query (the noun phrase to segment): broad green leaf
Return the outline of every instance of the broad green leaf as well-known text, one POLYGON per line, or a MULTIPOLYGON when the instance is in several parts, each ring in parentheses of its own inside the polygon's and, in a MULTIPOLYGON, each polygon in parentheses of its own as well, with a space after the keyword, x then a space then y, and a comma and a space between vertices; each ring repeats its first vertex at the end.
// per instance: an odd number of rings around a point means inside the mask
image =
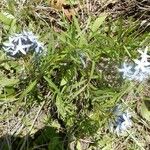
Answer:
POLYGON ((3 87, 8 86, 12 86, 18 83, 20 81, 17 79, 13 79, 15 78, 10 79, 6 78, 1 78, 0 81, 0 86, 3 87))
POLYGON ((55 90, 56 93, 60 95, 60 92, 56 85, 48 78, 45 76, 44 75, 44 79, 48 82, 48 84, 51 88, 55 90))
POLYGON ((28 85, 28 86, 23 92, 20 96, 21 99, 25 96, 30 92, 31 92, 36 85, 37 84, 37 80, 35 80, 28 85))
POLYGON ((142 117, 149 121, 150 121, 150 108, 149 110, 150 106, 150 102, 149 101, 145 101, 146 103, 145 105, 144 101, 140 109, 141 111, 141 113, 142 117))
POLYGON ((105 20, 107 16, 107 14, 106 13, 102 13, 94 22, 92 26, 91 25, 91 30, 92 32, 96 32, 103 23, 105 20))
POLYGON ((13 15, 11 18, 9 14, 7 16, 7 12, 6 14, 1 12, 0 13, 0 22, 2 22, 7 25, 10 25, 14 18, 13 19, 13 15))
POLYGON ((14 90, 13 86, 9 87, 5 87, 4 89, 4 93, 8 93, 6 94, 7 96, 12 95, 16 93, 15 88, 14 90))
POLYGON ((17 99, 16 100, 15 96, 11 96, 7 97, 3 95, 5 94, 1 95, 0 93, 0 101, 4 103, 16 101, 17 99))
POLYGON ((16 23, 16 19, 13 19, 10 25, 9 33, 11 34, 16 32, 17 27, 16 23))
POLYGON ((82 150, 82 147, 80 141, 77 141, 76 149, 78 150, 82 150))
POLYGON ((60 86, 62 86, 68 83, 67 82, 67 81, 64 77, 61 81, 60 86))

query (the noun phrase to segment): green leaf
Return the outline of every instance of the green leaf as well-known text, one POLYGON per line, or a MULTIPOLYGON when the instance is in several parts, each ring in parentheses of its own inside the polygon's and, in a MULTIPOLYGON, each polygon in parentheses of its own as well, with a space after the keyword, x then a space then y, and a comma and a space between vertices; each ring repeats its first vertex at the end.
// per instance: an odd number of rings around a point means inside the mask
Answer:
POLYGON ((64 150, 63 147, 63 141, 62 143, 61 138, 56 129, 49 126, 45 126, 45 127, 37 131, 34 136, 37 137, 34 140, 34 145, 44 145, 42 144, 46 143, 48 147, 47 150, 64 150))
POLYGON ((76 149, 78 150, 82 150, 82 147, 80 141, 77 141, 76 149))
POLYGON ((17 27, 16 23, 16 19, 13 19, 10 25, 9 33, 11 34, 12 33, 16 32, 17 27))
POLYGON ((72 90, 84 85, 85 85, 87 80, 83 80, 83 81, 78 82, 72 85, 72 90))
POLYGON ((73 99, 75 98, 86 89, 87 85, 88 84, 85 85, 80 89, 74 93, 69 96, 70 97, 73 99))
POLYGON ((144 101, 140 109, 142 110, 140 111, 143 118, 147 119, 146 120, 150 121, 150 101, 144 101))
POLYGON ((95 62, 93 60, 92 65, 92 66, 90 74, 89 83, 92 78, 94 73, 95 67, 95 62))
POLYGON ((13 96, 5 97, 7 96, 3 94, 2 96, 0 93, 0 101, 4 103, 16 101, 17 99, 16 100, 15 96, 13 96))
POLYGON ((74 24, 78 33, 82 32, 81 31, 81 29, 78 21, 76 17, 74 15, 73 18, 74 24))
POLYGON ((76 17, 73 16, 73 18, 74 24, 78 33, 78 35, 81 35, 77 37, 81 37, 79 39, 79 43, 77 43, 81 46, 87 44, 87 39, 86 41, 85 35, 82 31, 80 27, 79 23, 76 17))
POLYGON ((60 91, 57 87, 50 79, 45 76, 44 77, 44 78, 48 83, 51 88, 54 89, 54 94, 55 92, 57 94, 56 98, 56 102, 55 103, 59 114, 64 118, 65 118, 66 114, 66 109, 65 104, 61 96, 61 92, 60 91))
POLYGON ((0 12, 0 22, 2 22, 7 25, 10 25, 14 18, 12 17, 14 16, 10 17, 9 18, 9 14, 7 15, 4 13, 0 12))
POLYGON ((104 13, 102 14, 96 19, 91 27, 91 31, 94 32, 96 32, 103 23, 105 20, 107 16, 107 15, 108 14, 104 13))
POLYGON ((0 86, 2 87, 9 86, 9 87, 14 85, 18 83, 20 81, 17 79, 13 79, 15 78, 10 79, 6 78, 1 78, 0 81, 0 86))
POLYGON ((57 95, 56 99, 56 103, 55 103, 59 114, 64 118, 66 117, 66 109, 65 104, 61 97, 58 95, 57 95))
POLYGON ((67 84, 67 79, 63 78, 61 81, 60 86, 62 86, 66 84, 67 84))
POLYGON ((34 81, 29 84, 29 85, 23 92, 20 96, 20 100, 21 99, 26 96, 29 92, 31 92, 37 83, 37 80, 34 80, 34 81))
POLYGON ((55 84, 48 78, 45 76, 44 77, 44 78, 48 83, 51 88, 55 90, 56 93, 60 95, 61 94, 59 90, 55 84))

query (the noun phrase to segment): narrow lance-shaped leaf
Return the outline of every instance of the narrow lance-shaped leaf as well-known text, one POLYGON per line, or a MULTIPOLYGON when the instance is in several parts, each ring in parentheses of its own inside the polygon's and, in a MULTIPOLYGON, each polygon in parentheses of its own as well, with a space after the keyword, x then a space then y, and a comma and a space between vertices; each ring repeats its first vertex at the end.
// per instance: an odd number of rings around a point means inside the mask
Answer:
POLYGON ((60 92, 56 85, 48 78, 45 76, 44 75, 44 79, 48 82, 48 84, 51 88, 55 90, 56 93, 60 95, 60 92))
POLYGON ((26 96, 29 92, 31 92, 36 85, 37 84, 37 80, 34 80, 34 81, 29 84, 29 85, 23 92, 20 96, 20 100, 21 99, 26 96))
POLYGON ((108 14, 104 13, 102 14, 96 19, 91 27, 91 31, 94 32, 96 32, 103 23, 105 20, 107 16, 107 15, 108 14))
POLYGON ((8 16, 1 12, 0 13, 0 22, 2 22, 7 25, 10 25, 13 20, 13 18, 8 17, 8 16))
POLYGON ((1 78, 0 81, 0 86, 3 87, 8 86, 12 86, 18 83, 19 81, 19 80, 14 78, 10 79, 6 78, 1 78))
POLYGON ((81 45, 79 46, 83 45, 87 43, 87 41, 85 37, 84 38, 85 34, 83 34, 78 21, 76 17, 74 15, 73 18, 74 24, 78 33, 78 35, 80 35, 79 45, 81 45), (81 35, 81 33, 82 33, 82 34, 81 35))
POLYGON ((59 114, 60 114, 64 119, 66 115, 66 111, 64 102, 61 96, 61 92, 60 91, 57 87, 50 79, 45 76, 44 75, 44 79, 48 82, 48 85, 55 91, 53 92, 57 94, 56 98, 56 102, 55 103, 59 114))
POLYGON ((150 121, 150 109, 149 111, 150 107, 150 102, 149 101, 145 101, 145 104, 144 101, 140 109, 141 110, 141 114, 143 118, 144 118, 148 121, 150 121))

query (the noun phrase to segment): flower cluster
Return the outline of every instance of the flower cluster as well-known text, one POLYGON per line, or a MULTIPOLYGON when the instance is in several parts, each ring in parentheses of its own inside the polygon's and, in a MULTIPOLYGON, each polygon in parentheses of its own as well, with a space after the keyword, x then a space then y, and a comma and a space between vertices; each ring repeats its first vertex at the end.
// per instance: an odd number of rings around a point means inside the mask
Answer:
POLYGON ((126 132, 127 134, 128 129, 132 126, 131 115, 128 110, 124 111, 125 112, 120 111, 120 108, 118 107, 117 106, 114 112, 115 117, 114 121, 110 123, 110 131, 117 134, 118 136, 121 135, 125 135, 126 132))
POLYGON ((139 50, 137 51, 141 54, 140 59, 136 59, 134 60, 134 64, 124 63, 122 68, 120 69, 118 70, 123 73, 123 78, 126 79, 131 80, 140 81, 140 82, 145 80, 149 78, 150 74, 150 63, 149 61, 150 55, 147 54, 148 50, 148 46, 147 46, 144 51, 144 52, 141 50, 139 50))
POLYGON ((44 48, 43 49, 43 44, 40 42, 38 42, 37 37, 32 34, 34 33, 30 32, 23 31, 22 33, 18 34, 14 34, 13 36, 9 37, 9 41, 4 43, 3 44, 3 48, 5 52, 9 55, 13 57, 21 56, 22 54, 25 55, 29 52, 34 52, 38 54, 42 52, 44 48))

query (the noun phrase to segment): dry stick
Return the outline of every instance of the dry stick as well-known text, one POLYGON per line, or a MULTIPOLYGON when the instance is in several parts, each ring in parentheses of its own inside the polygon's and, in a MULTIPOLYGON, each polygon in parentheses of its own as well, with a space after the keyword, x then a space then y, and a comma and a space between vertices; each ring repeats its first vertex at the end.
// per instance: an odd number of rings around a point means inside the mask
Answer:
POLYGON ((31 150, 36 150, 41 148, 45 146, 48 146, 48 144, 41 144, 43 145, 36 146, 31 150))
MULTIPOLYGON (((9 143, 11 143, 10 139, 11 138, 6 136, 6 140, 8 147, 9 150, 13 149, 11 148, 11 144, 9 143), (8 138, 9 138, 9 139, 8 140, 8 138)), ((8 118, 7 120, 7 132, 11 133, 10 132, 10 123, 8 118), (8 132, 8 130, 9 130, 9 131, 8 132)), ((8 109, 7 110, 7 115, 9 115, 8 109)), ((7 103, 6 108, 8 108, 8 105, 7 103)))
POLYGON ((37 113, 36 117, 35 118, 29 131, 28 134, 31 132, 38 117, 45 103, 45 101, 44 101, 39 110, 37 113))
POLYGON ((88 140, 80 139, 81 142, 90 143, 95 143, 93 142, 88 140))
POLYGON ((129 139, 130 137, 133 141, 133 143, 134 141, 136 145, 140 148, 142 149, 140 150, 145 150, 145 148, 141 145, 139 141, 137 141, 136 136, 135 138, 131 132, 130 134, 127 130, 127 132, 129 136, 129 139))
MULTIPOLYGON (((28 136, 32 130, 37 119, 45 103, 45 100, 39 109, 35 118, 33 121, 33 122, 27 134, 28 136)), ((27 135, 26 137, 23 144, 22 145, 20 149, 21 150, 23 150, 25 144, 27 140, 27 135)))
POLYGON ((87 13, 89 14, 89 0, 86 0, 87 13))

